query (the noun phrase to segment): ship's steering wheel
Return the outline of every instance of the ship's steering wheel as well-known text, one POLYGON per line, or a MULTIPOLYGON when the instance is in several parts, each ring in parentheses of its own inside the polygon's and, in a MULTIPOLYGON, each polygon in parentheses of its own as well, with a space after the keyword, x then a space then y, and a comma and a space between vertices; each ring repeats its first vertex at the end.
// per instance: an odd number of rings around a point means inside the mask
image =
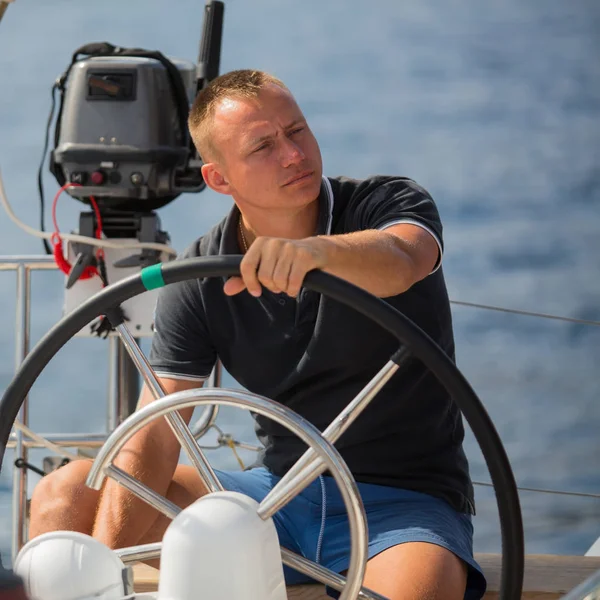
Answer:
MULTIPOLYGON (((485 458, 496 493, 500 522, 502 545, 502 565, 499 599, 507 600, 521 597, 524 567, 524 546, 522 520, 516 483, 504 448, 493 424, 477 395, 452 361, 421 329, 384 301, 345 281, 319 271, 312 271, 305 277, 304 287, 327 296, 351 307, 379 324, 398 339, 400 349, 389 360, 399 365, 411 354, 428 367, 456 402, 470 426, 485 458)), ((380 596, 360 593, 365 564, 366 532, 364 510, 353 479, 346 465, 328 439, 337 440, 335 421, 321 436, 316 428, 293 412, 268 399, 242 392, 207 389, 181 392, 164 397, 130 416, 111 435, 97 457, 88 480, 88 485, 98 486, 106 475, 114 477, 143 498, 148 488, 109 464, 126 439, 151 419, 165 414, 202 476, 210 482, 214 474, 189 430, 175 411, 185 406, 221 404, 238 405, 271 417, 300 436, 310 447, 288 479, 303 480, 304 487, 327 468, 339 484, 348 511, 352 538, 350 567, 341 598, 347 600, 380 596)), ((218 256, 187 259, 145 268, 141 272, 105 288, 57 323, 28 355, 0 401, 0 465, 7 446, 12 425, 24 400, 40 373, 63 345, 91 321, 101 315, 108 315, 121 334, 125 325, 113 321, 113 310, 123 302, 145 291, 184 280, 240 275, 241 256, 218 256)), ((325 569, 282 549, 284 563, 305 572, 325 569)), ((272 491, 270 505, 261 504, 262 516, 268 516, 300 491, 296 485, 294 492, 278 499, 272 491)), ((139 364, 147 384, 154 385, 156 397, 164 396, 150 366, 139 364)), ((165 514, 169 514, 168 500, 158 497, 166 505, 165 514)), ((211 489, 220 489, 216 477, 211 489)), ((339 583, 344 579, 335 575, 339 583)))

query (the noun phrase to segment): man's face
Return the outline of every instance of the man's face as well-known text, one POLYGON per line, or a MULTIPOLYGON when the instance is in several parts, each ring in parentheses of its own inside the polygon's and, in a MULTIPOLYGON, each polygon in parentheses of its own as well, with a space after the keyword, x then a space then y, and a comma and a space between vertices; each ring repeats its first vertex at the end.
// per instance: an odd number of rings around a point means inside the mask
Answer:
POLYGON ((225 99, 217 106, 211 128, 211 141, 218 155, 212 163, 208 163, 202 168, 208 185, 220 192, 230 194, 241 205, 275 209, 300 208, 312 202, 318 197, 321 183, 322 163, 319 146, 302 113, 291 94, 275 85, 268 85, 261 91, 256 99, 225 99))

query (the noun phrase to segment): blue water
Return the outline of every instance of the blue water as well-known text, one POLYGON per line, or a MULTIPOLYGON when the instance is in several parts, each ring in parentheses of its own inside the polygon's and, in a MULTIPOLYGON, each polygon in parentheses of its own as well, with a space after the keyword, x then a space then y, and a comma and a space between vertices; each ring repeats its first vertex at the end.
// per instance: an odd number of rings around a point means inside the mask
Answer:
MULTIPOLYGON (((316 1, 230 0, 226 7, 222 71, 245 67, 267 69, 283 79, 295 93, 321 143, 326 173, 362 177, 376 172, 409 175, 429 190, 437 201, 445 226, 445 270, 451 298, 600 321, 600 36, 600 5, 594 0, 500 1, 483 5, 476 0, 382 0, 370 3, 347 0, 316 1)), ((459 364, 494 419, 521 485, 600 493, 598 426, 600 422, 600 328, 453 306, 459 364)), ((164 51, 167 55, 196 60, 203 2, 139 0, 78 3, 66 0, 21 0, 10 6, 0 27, 0 133, 0 164, 10 198, 18 215, 30 225, 38 225, 36 178, 53 79, 62 72, 74 50, 84 43, 103 40, 164 51)), ((37 431, 101 430, 105 412, 107 355, 104 341, 75 340, 62 350, 35 385, 31 395, 31 422, 37 431)), ((522 493, 528 553, 583 553, 600 534, 600 500, 522 493)), ((203 232, 229 209, 229 200, 208 192, 181 197, 159 213, 178 250, 203 232)), ((32 341, 38 340, 61 315, 62 281, 54 273, 37 273, 33 287, 32 341)), ((0 387, 5 388, 14 371, 14 275, 4 273, 0 290, 0 387)), ((499 551, 500 545, 494 495, 489 489, 477 486, 476 545, 478 551, 499 551)), ((2 213, 0 220, 0 254, 39 254, 41 243, 17 229, 2 213)), ((9 548, 9 463, 0 476, 0 550, 9 548)), ((223 410, 219 424, 242 440, 254 439, 246 414, 223 410)), ((490 479, 470 432, 466 444, 475 481, 490 479)), ((58 209, 63 228, 74 227, 81 205, 65 199, 58 209)), ((215 465, 236 467, 233 457, 225 450, 210 455, 215 465)), ((46 174, 46 192, 53 195, 57 183, 46 174)))

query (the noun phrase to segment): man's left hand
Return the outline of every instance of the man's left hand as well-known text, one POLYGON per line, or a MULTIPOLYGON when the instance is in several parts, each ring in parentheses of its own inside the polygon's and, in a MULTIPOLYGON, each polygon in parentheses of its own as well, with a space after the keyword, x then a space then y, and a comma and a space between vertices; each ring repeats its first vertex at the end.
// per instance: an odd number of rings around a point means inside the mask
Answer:
POLYGON ((240 263, 241 277, 232 277, 225 283, 224 292, 228 295, 234 295, 246 289, 252 295, 257 297, 261 295, 263 286, 275 293, 285 293, 294 298, 299 294, 305 275, 311 270, 324 268, 326 263, 326 254, 323 240, 317 237, 296 240, 268 237, 257 237, 240 263))

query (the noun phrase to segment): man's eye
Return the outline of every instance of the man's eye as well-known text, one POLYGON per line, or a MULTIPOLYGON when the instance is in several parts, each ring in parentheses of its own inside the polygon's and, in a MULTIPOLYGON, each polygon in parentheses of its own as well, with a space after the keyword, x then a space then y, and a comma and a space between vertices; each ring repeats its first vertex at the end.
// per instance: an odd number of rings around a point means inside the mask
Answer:
POLYGON ((269 147, 269 144, 267 143, 265 143, 263 144, 254 150, 254 152, 258 152, 263 150, 269 147))
POLYGON ((290 133, 289 135, 294 135, 303 131, 305 129, 302 127, 298 127, 300 128, 293 129, 290 133))

